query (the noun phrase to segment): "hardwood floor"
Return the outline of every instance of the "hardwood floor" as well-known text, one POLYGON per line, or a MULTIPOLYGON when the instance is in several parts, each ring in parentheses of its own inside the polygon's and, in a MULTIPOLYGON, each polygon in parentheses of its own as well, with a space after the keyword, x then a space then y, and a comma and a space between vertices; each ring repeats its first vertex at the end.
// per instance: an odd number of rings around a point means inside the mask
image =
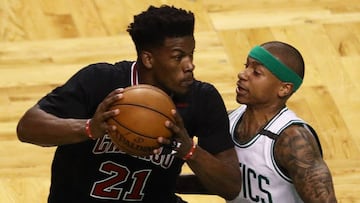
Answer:
MULTIPOLYGON (((129 36, 125 31, 133 16, 146 8, 151 4, 158 5, 165 3, 191 10, 196 14, 196 49, 195 58, 197 78, 211 82, 219 89, 229 110, 239 105, 234 100, 237 74, 242 68, 249 49, 253 46, 271 40, 278 40, 287 42, 298 48, 303 54, 306 64, 306 72, 303 87, 289 100, 289 106, 317 130, 324 150, 324 157, 333 175, 337 197, 340 203, 360 202, 359 192, 360 178, 360 136, 356 127, 360 124, 360 3, 356 0, 255 0, 251 1, 231 0, 226 1, 204 0, 57 0, 0 0, 0 171, 0 203, 45 202, 48 194, 50 169, 54 148, 44 148, 19 142, 16 137, 16 124, 21 115, 39 99, 53 88, 63 83, 80 68, 90 63, 102 61, 113 62, 124 59, 135 59, 135 52, 129 36)), ((184 199, 194 202, 218 203, 225 201, 215 196, 202 196, 184 195, 184 199)), ((188 168, 184 167, 184 171, 189 172, 188 168)))

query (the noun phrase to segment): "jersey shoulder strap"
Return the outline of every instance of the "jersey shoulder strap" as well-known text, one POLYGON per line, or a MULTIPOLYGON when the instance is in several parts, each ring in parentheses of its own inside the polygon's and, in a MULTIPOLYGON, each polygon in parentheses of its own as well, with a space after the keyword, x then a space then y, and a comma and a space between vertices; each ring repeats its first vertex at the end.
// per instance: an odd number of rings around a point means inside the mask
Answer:
POLYGON ((289 126, 293 124, 305 124, 305 121, 298 117, 297 116, 294 112, 290 110, 286 107, 285 107, 277 114, 276 114, 264 128, 264 130, 266 130, 278 135, 285 129, 289 126))
POLYGON ((317 143, 320 150, 321 156, 322 154, 322 148, 320 142, 320 141, 316 132, 311 126, 302 119, 297 116, 294 112, 286 107, 284 107, 278 114, 274 116, 274 117, 263 129, 261 133, 265 135, 274 139, 276 139, 285 129, 291 125, 300 125, 307 129, 314 137, 315 138, 317 143))

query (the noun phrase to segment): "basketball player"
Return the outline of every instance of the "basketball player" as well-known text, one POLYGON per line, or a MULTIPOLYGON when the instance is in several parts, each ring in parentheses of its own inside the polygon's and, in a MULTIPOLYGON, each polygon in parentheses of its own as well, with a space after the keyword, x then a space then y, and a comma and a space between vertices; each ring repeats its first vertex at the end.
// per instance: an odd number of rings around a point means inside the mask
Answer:
MULTIPOLYGON (((194 33, 194 17, 193 12, 165 5, 160 7, 151 6, 145 11, 137 15, 127 29, 135 45, 137 53, 137 61, 121 61, 114 64, 102 63, 91 64, 81 69, 64 84, 56 88, 44 97, 24 114, 17 125, 17 134, 20 141, 43 146, 57 146, 52 164, 50 193, 48 199, 48 203, 105 203, 118 202, 173 203, 182 201, 175 193, 175 185, 183 164, 187 163, 196 175, 199 183, 214 193, 226 199, 234 199, 240 191, 241 177, 235 150, 229 134, 229 125, 225 105, 217 90, 210 84, 194 79, 194 70, 193 57, 195 45, 194 33), (170 154, 160 154, 162 148, 154 150, 154 155, 147 157, 137 157, 126 154, 114 146, 106 132, 114 130, 114 126, 108 126, 106 122, 111 116, 121 115, 122 112, 106 110, 115 102, 123 97, 123 88, 139 84, 149 84, 160 88, 171 95, 177 109, 175 113, 176 123, 166 122, 165 124, 173 133, 177 144, 171 150, 170 154), (195 135, 198 140, 198 146, 191 140, 195 135)), ((158 139, 161 144, 168 146, 173 141, 163 138, 158 139)))
POLYGON ((229 203, 259 202, 294 203, 302 202, 311 203, 337 202, 335 195, 331 173, 322 157, 322 150, 316 132, 309 125, 286 106, 286 102, 301 85, 304 74, 304 61, 299 51, 292 46, 282 42, 272 41, 253 48, 249 54, 243 71, 239 73, 236 91, 236 101, 242 105, 229 114, 231 135, 237 151, 242 178, 242 186, 241 191, 237 198, 229 203))

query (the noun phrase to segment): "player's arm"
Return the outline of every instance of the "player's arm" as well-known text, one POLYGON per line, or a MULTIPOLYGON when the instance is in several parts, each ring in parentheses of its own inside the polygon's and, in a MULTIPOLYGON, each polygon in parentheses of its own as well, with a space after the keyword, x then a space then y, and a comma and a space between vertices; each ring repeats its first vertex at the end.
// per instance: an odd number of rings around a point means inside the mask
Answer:
POLYGON ((38 105, 35 105, 28 110, 20 120, 17 126, 17 136, 20 141, 35 144, 41 146, 55 146, 60 145, 80 142, 89 139, 86 136, 84 125, 85 127, 86 120, 72 119, 62 119, 48 113, 40 109, 38 105))
MULTIPOLYGON (((199 178, 196 175, 192 174, 183 174, 178 177, 176 188, 176 192, 182 194, 203 194, 214 195, 214 193, 209 191, 201 182, 199 178)), ((231 161, 232 157, 230 156, 230 160, 227 162, 232 163, 238 163, 231 161)), ((232 112, 234 110, 228 110, 227 112, 228 114, 232 112)), ((234 164, 234 167, 238 167, 238 165, 234 164)), ((227 156, 226 152, 225 154, 224 152, 225 156, 227 156)), ((219 156, 221 159, 221 154, 219 156)))
MULTIPOLYGON (((209 193, 218 195, 228 200, 232 200, 239 194, 241 187, 241 175, 237 160, 237 155, 234 148, 231 148, 214 155, 211 154, 199 146, 196 146, 193 151, 192 155, 186 159, 186 162, 201 183, 209 193)), ((186 129, 184 127, 182 119, 175 111, 173 111, 176 122, 176 124, 169 121, 165 125, 174 133, 173 136, 181 144, 180 148, 176 148, 176 156, 183 158, 187 156, 193 145, 191 139, 188 134, 186 129)), ((160 137, 158 141, 163 144, 170 144, 169 140, 160 137)), ((155 150, 155 154, 161 151, 155 150)))
MULTIPOLYGON (((19 121, 17 127, 17 136, 20 141, 35 144, 41 146, 56 146, 81 142, 89 139, 89 132, 87 132, 85 128, 87 119, 60 118, 44 111, 37 105, 35 105, 26 112, 19 121)), ((109 126, 105 123, 107 119, 112 116, 116 116, 119 112, 115 110, 111 111, 107 111, 107 110, 111 103, 121 98, 122 89, 117 89, 110 93, 98 107, 91 121, 89 126, 91 134, 94 139, 103 136, 106 131, 113 130, 113 126, 109 126)))
POLYGON ((306 128, 297 125, 293 125, 284 130, 284 131, 279 137, 275 145, 275 157, 276 161, 287 175, 293 180, 293 183, 299 195, 305 203, 332 203, 337 202, 335 195, 331 173, 321 155, 320 150, 314 137, 306 128))
MULTIPOLYGON (((203 183, 201 179, 197 176, 194 174, 183 174, 178 177, 176 184, 176 192, 182 194, 198 194, 215 195, 219 195, 216 193, 213 192, 215 191, 210 191, 209 188, 212 184, 213 183, 206 184, 208 183, 203 183), (205 184, 207 187, 203 186, 205 184)), ((236 181, 236 179, 234 178, 230 178, 228 179, 236 181)), ((206 180, 207 178, 206 176, 202 177, 206 180)), ((227 152, 224 153, 224 155, 227 156, 227 152)), ((241 179, 239 179, 239 182, 241 182, 241 179)), ((217 190, 216 188, 215 186, 215 190, 217 190)), ((239 186, 241 185, 236 185, 239 186)))
MULTIPOLYGON (((239 193, 241 188, 241 175, 240 170, 238 164, 236 152, 233 148, 229 149, 217 154, 214 156, 205 150, 198 146, 194 154, 191 158, 186 161, 188 165, 196 175, 199 180, 208 192, 208 194, 215 194, 220 196, 227 200, 231 200, 235 198, 239 193)), ((206 191, 201 188, 203 191, 206 191)))

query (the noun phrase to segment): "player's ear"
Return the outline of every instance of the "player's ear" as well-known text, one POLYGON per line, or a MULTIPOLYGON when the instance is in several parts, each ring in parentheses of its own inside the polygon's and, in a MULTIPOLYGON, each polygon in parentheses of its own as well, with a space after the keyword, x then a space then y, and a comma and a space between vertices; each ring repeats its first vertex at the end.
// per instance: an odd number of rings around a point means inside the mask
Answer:
POLYGON ((291 95, 293 91, 292 92, 293 88, 293 84, 291 83, 286 82, 282 82, 278 92, 280 97, 285 97, 291 95))
POLYGON ((146 68, 150 68, 148 69, 152 68, 152 53, 148 51, 141 51, 141 58, 142 62, 146 68))

